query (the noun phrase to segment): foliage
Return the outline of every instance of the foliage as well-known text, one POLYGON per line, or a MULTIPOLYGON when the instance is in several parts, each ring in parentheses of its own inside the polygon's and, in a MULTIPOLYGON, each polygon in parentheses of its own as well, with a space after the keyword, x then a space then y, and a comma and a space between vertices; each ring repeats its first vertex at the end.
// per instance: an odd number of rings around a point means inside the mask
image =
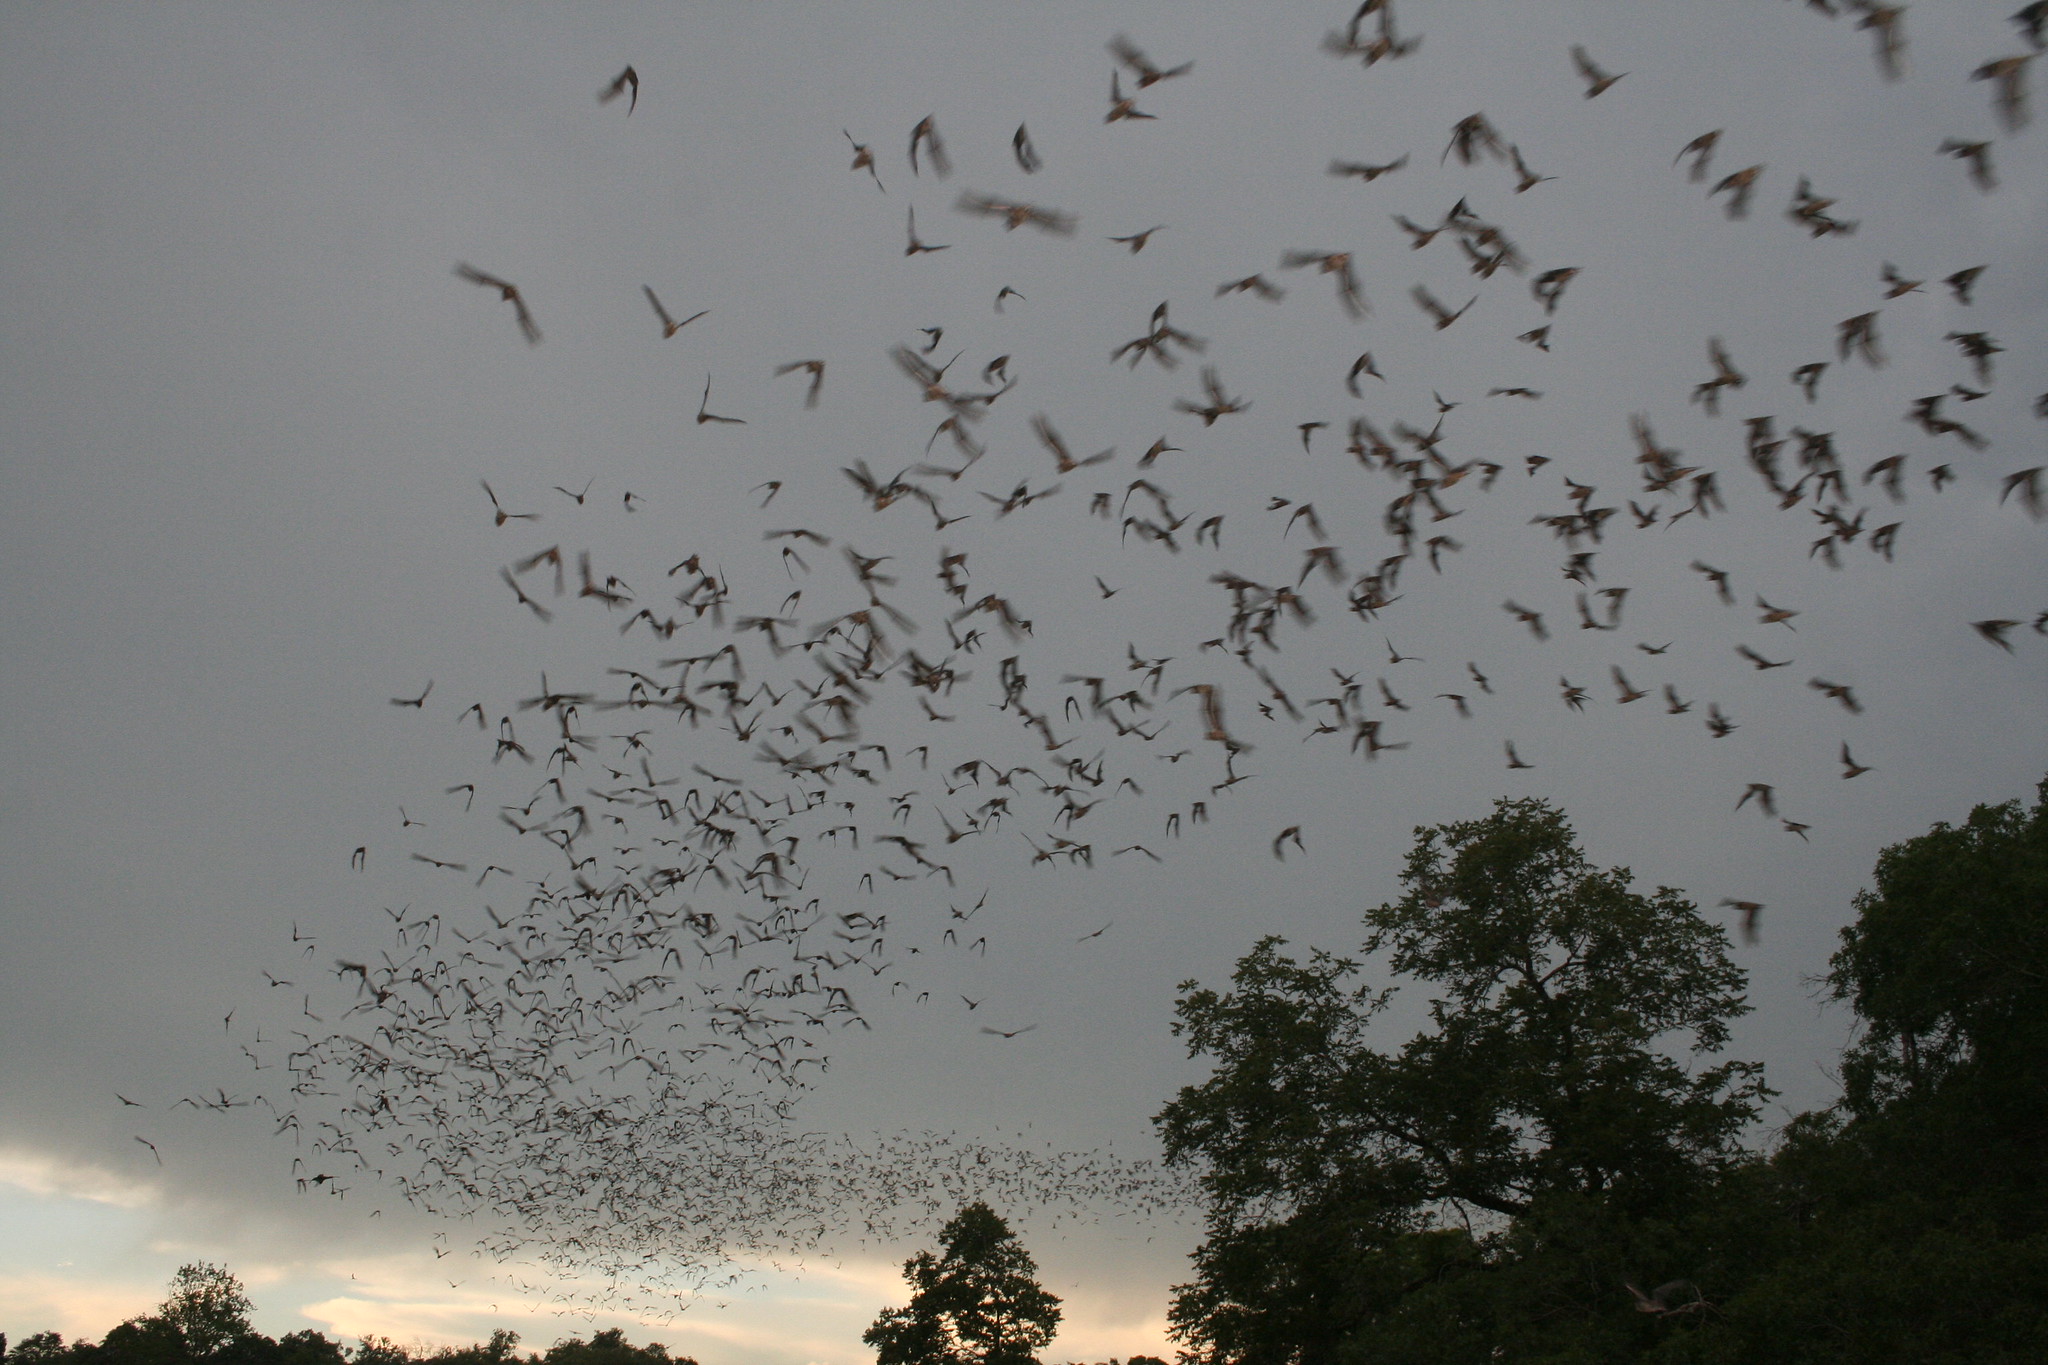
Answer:
POLYGON ((351 1355, 354 1365, 410 1365, 412 1358, 410 1352, 394 1343, 388 1336, 364 1335, 351 1355))
POLYGON ((1712 1062, 1742 1001, 1723 941, 1677 892, 1632 893, 1626 872, 1590 870, 1559 814, 1539 802, 1502 802, 1488 820, 1419 831, 1400 901, 1370 911, 1365 949, 1432 989, 1429 1029, 1390 1055, 1370 1046, 1390 996, 1357 985, 1358 965, 1319 951, 1298 962, 1267 938, 1241 960, 1228 993, 1184 987, 1179 1029, 1216 1068, 1206 1084, 1185 1089, 1158 1119, 1172 1159, 1200 1163, 1210 1200, 1209 1235, 1173 1305, 1174 1326, 1197 1360, 1255 1365, 1519 1360, 1826 1363, 1901 1361, 2011 1365, 2048 1358, 2048 781, 2033 810, 1995 805, 1884 850, 1823 986, 1857 1016, 1838 1104, 1790 1122, 1767 1154, 1735 1145, 1764 1091, 1753 1067, 1712 1062))
POLYGON ((351 1356, 351 1365, 509 1365, 697 1365, 689 1356, 671 1357, 663 1343, 636 1346, 626 1341, 622 1328, 599 1330, 588 1342, 577 1336, 558 1341, 544 1353, 519 1356, 516 1349, 521 1337, 509 1329, 494 1329, 488 1341, 458 1348, 446 1347, 430 1353, 414 1353, 393 1343, 388 1337, 366 1336, 351 1356))
MULTIPOLYGON (((625 1341, 622 1329, 613 1328, 600 1331, 587 1342, 577 1337, 554 1344, 543 1356, 544 1365, 665 1365, 672 1360, 663 1344, 651 1343, 644 1347, 636 1347, 625 1341)), ((696 1365, 687 1357, 676 1358, 680 1365, 696 1365)))
POLYGON ((1039 1365, 1034 1352, 1049 1343, 1060 1319, 1059 1299, 1037 1284, 1035 1264, 1003 1219, 982 1202, 966 1206, 941 1230, 942 1256, 923 1252, 905 1263, 904 1274, 916 1291, 907 1307, 884 1311, 863 1335, 863 1341, 877 1350, 878 1365, 1039 1365))
POLYGON ((519 1333, 506 1329, 494 1330, 487 1342, 417 1354, 383 1336, 365 1335, 353 1352, 311 1328, 273 1339, 255 1331, 247 1318, 253 1306, 238 1279, 223 1268, 196 1262, 182 1267, 172 1282, 170 1294, 157 1311, 117 1325, 97 1344, 81 1340, 66 1344, 57 1332, 37 1332, 6 1352, 4 1336, 0 1336, 0 1358, 10 1365, 199 1365, 389 1365, 629 1365, 697 1365, 688 1357, 671 1357, 660 1342, 638 1347, 626 1342, 621 1329, 606 1329, 588 1341, 572 1337, 556 1343, 543 1355, 518 1356, 519 1333))
POLYGON ((1299 963, 1268 937, 1242 959, 1225 994, 1184 983, 1176 1031, 1216 1068, 1205 1084, 1184 1088, 1157 1118, 1170 1162, 1199 1162, 1211 1207, 1193 1282, 1177 1288, 1171 1321, 1198 1360, 1297 1365, 1370 1349, 1373 1359, 1487 1359, 1511 1323, 1532 1351, 1642 1338, 1624 1281, 1655 1274, 1681 1221, 1743 1156, 1737 1139, 1766 1093, 1755 1065, 1730 1061, 1689 1070, 1669 1053, 1675 1045, 1701 1060, 1726 1044, 1729 1022, 1746 1008, 1724 935, 1674 889, 1635 893, 1627 870, 1590 867, 1562 814, 1538 800, 1501 801, 1488 819, 1420 829, 1402 876, 1406 895, 1367 913, 1366 953, 1384 952, 1394 973, 1431 986, 1430 1028, 1390 1055, 1370 1045, 1371 1028, 1392 994, 1353 984, 1359 965, 1317 949, 1299 963))
POLYGON ((347 1357, 341 1345, 313 1329, 305 1329, 277 1338, 275 1355, 270 1358, 277 1365, 345 1365, 347 1357))
POLYGON ((80 1365, 157 1365, 183 1365, 200 1359, 190 1350, 179 1328, 159 1313, 130 1320, 111 1329, 96 1347, 82 1342, 74 1343, 72 1359, 80 1365))
POLYGON ((1853 1006, 1861 1032, 1844 1055, 1842 1101, 1792 1124, 1738 1215, 1743 1258, 1729 1257, 1735 1285, 1720 1322, 1678 1358, 1705 1360, 2023 1362, 2048 1357, 2048 1045, 2048 784, 2029 813, 2017 801, 1975 808, 1961 828, 1944 825, 1883 850, 1825 981, 1830 996, 1853 1006))
POLYGON ((202 1261, 183 1265, 172 1278, 169 1295, 158 1310, 158 1316, 181 1334, 187 1350, 196 1358, 208 1358, 220 1352, 222 1348, 253 1331, 248 1317, 254 1306, 239 1280, 226 1269, 202 1261))
POLYGON ((2031 814, 2016 801, 1975 808, 1960 829, 1939 823, 1930 833, 1883 850, 1876 867, 1876 887, 1857 896, 1858 922, 1845 932, 1827 981, 1834 998, 1852 1003, 1865 1031, 1844 1059, 1845 1109, 1859 1118, 1914 1109, 1930 1098, 1967 1109, 1974 1121, 2012 1138, 2029 1128, 2039 1142, 2041 1115, 2048 1105, 2048 935, 2048 779, 2031 814))
POLYGON ((444 1348, 423 1359, 452 1365, 504 1365, 518 1360, 515 1349, 521 1337, 516 1331, 500 1328, 493 1331, 487 1343, 476 1343, 464 1348, 444 1348))

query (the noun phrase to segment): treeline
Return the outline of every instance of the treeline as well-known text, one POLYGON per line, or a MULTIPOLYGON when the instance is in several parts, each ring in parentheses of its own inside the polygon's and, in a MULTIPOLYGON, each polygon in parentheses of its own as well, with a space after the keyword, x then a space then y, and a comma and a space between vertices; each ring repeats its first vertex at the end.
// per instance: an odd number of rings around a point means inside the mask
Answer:
MULTIPOLYGON (((1398 901, 1367 912, 1364 953, 1381 955, 1398 984, 1430 993, 1430 1027, 1393 1051, 1372 1023, 1389 998, 1354 962, 1318 951, 1298 960, 1269 938, 1239 962, 1229 990, 1183 987, 1177 1030, 1215 1068, 1207 1082, 1183 1089, 1158 1118, 1171 1159, 1198 1165, 1209 1197, 1207 1236, 1170 1310, 1176 1337, 1202 1365, 1456 1365, 1460 1362, 2036 1362, 2048 1360, 2048 781, 2031 812, 2014 800, 1886 849, 1818 989, 1857 1025, 1839 1064, 1840 1100, 1790 1123, 1760 1152, 1747 1139, 1769 1094, 1759 1067, 1721 1057, 1746 984, 1722 932, 1677 890, 1635 891, 1627 870, 1589 866, 1561 813, 1539 801, 1501 801, 1490 818, 1418 831, 1398 901)), ((1752 928, 1769 929, 1769 908, 1730 899, 1752 928)))
POLYGON ((37 1333, 8 1351, 4 1334, 0 1334, 0 1359, 11 1365, 53 1365, 57 1362, 101 1362, 107 1365, 178 1365, 202 1360, 217 1365, 440 1365, 696 1365, 692 1358, 670 1356, 660 1342, 637 1347, 625 1341, 622 1329, 601 1330, 590 1339, 574 1338, 558 1342, 543 1353, 518 1353, 519 1333, 507 1330, 494 1331, 489 1342, 414 1352, 382 1336, 367 1336, 351 1347, 310 1328, 274 1339, 252 1330, 206 1352, 196 1350, 182 1335, 152 1316, 117 1325, 100 1343, 79 1340, 67 1343, 55 1332, 37 1333))
POLYGON ((543 1353, 518 1353, 519 1333, 495 1330, 487 1342, 464 1347, 413 1352, 382 1336, 366 1336, 351 1348, 310 1328, 275 1339, 255 1331, 248 1318, 254 1306, 238 1279, 224 1268, 198 1262, 179 1269, 167 1297, 155 1312, 134 1318, 111 1329, 100 1342, 64 1341, 57 1332, 37 1332, 10 1348, 0 1334, 0 1363, 7 1365, 285 1365, 525 1365, 697 1365, 689 1356, 670 1356, 663 1344, 631 1345, 620 1328, 600 1331, 588 1340, 573 1338, 555 1343, 543 1353))

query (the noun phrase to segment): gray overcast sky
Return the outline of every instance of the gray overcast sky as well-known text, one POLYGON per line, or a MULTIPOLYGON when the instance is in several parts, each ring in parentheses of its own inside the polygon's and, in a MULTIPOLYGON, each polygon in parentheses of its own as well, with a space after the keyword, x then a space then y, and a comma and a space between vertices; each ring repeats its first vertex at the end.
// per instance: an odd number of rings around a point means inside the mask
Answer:
MULTIPOLYGON (((734 614, 772 615, 800 587, 803 629, 865 604, 834 544, 787 568, 762 531, 803 526, 882 556, 926 658, 947 653, 941 547, 1035 626, 954 661, 972 674, 928 723, 899 686, 865 720, 897 767, 856 792, 864 849, 810 847, 809 895, 891 920, 896 975, 851 981, 873 1031, 838 1033, 797 1123, 820 1132, 927 1130, 1147 1156, 1152 1113, 1198 1073, 1168 1031, 1178 981, 1217 981, 1260 934, 1350 949, 1361 909, 1390 895, 1414 825, 1482 815, 1496 796, 1540 794, 1569 810, 1592 856, 1694 896, 1766 903, 1739 1052, 1767 1061, 1787 1112, 1825 1102, 1846 1022, 1809 992, 1880 846, 2029 790, 2048 766, 2046 640, 2022 624, 2002 653, 1968 624, 2048 610, 2040 529, 2001 481, 2041 459, 2044 194, 2039 128, 2004 134, 1973 68, 2023 47, 1998 3, 1911 6, 1902 79, 1881 79, 1869 34, 1790 2, 1400 3, 1415 54, 1366 69, 1318 50, 1350 13, 1332 5, 7 6, 0 10, 0 549, 10 590, 0 600, 0 870, 9 950, 0 966, 0 1328, 97 1333, 150 1304, 181 1259, 224 1260, 255 1283, 266 1325, 464 1341, 508 1320, 541 1345, 563 1331, 534 1272, 430 1256, 478 1232, 409 1215, 396 1196, 302 1197, 268 1120, 171 1109, 182 1096, 253 1089, 240 1046, 293 1027, 265 969, 348 1003, 326 962, 392 947, 391 906, 480 927, 488 894, 408 853, 544 876, 552 865, 495 821, 539 782, 457 717, 474 700, 495 720, 541 686, 618 693, 616 676, 732 639, 706 621, 662 642, 570 592, 545 626, 515 603, 498 569, 555 543, 666 611, 669 566, 694 553, 734 585, 734 614), (1505 466, 1446 490, 1442 572, 1411 559, 1394 604, 1366 622, 1319 576, 1302 587, 1317 616, 1252 656, 1304 702, 1356 673, 1394 751, 1369 762, 1279 711, 1216 639, 1230 620, 1217 572, 1292 585, 1315 538, 1288 518, 1311 501, 1353 580, 1396 549, 1380 518, 1402 484, 1343 452, 1351 418, 1428 429, 1443 396, 1446 457, 1505 466), (1016 382, 976 430, 989 453, 960 481, 925 477, 957 524, 936 531, 915 502, 874 513, 839 470, 915 466, 939 416, 888 358, 936 327, 960 384, 1002 353, 1016 382), (1010 653, 1075 753, 1136 781, 1069 828, 1035 791, 988 837, 942 842, 989 789, 947 792, 946 771, 971 758, 1046 766, 1042 744, 994 705, 1010 653), (1833 433, 1866 534, 1824 566, 1812 501, 1782 509, 1743 458, 1744 420, 1833 433), (1475 279, 1449 235, 1416 252, 1391 215, 1433 225, 1462 197, 1542 270, 1582 267, 1548 319, 1523 274, 1475 279), (1564 545, 1529 519, 1571 509, 1563 474, 1617 508, 1587 586, 1629 588, 1619 631, 1579 630, 1564 545), (1169 664, 1150 744, 1065 715, 1063 674, 1137 685, 1125 648, 1169 664), (1148 472, 1189 518, 1176 554, 1089 512, 1160 436, 1181 447, 1148 472), (1718 482, 1727 509, 1666 524, 1634 465, 1633 413, 1718 482), (1999 339, 1990 396, 1945 409, 1989 440, 1981 452, 1900 421, 1918 396, 1978 384, 1950 331, 1999 339), (1114 34, 1194 71, 1141 92, 1153 120, 1104 123, 1114 34), (1671 157, 1718 127, 1713 176, 1764 163, 1751 216, 1732 222, 1671 157), (1209 350, 1172 371, 1108 363, 1162 302, 1209 350), (1518 195, 1510 166, 1441 158, 1455 122, 1481 109, 1545 181, 1518 195), (955 879, 860 885, 892 829, 943 846, 955 879), (1071 238, 958 214, 966 189, 1077 213, 1071 238), (1251 781, 1211 794, 1225 769, 1185 685, 1218 684, 1251 781), (1351 251, 1370 315, 1347 319, 1326 276, 1278 268, 1285 251, 1351 251), (504 303, 450 273, 460 260, 518 283, 545 337, 528 348, 504 303), (1690 402, 1713 337, 1749 377, 1714 417, 1690 402), (1857 231, 1815 240, 1783 212, 1802 175, 1857 231), (1184 410, 1206 361, 1250 408, 1207 427, 1184 410), (1060 478, 1029 428, 1035 413, 1108 462, 1060 478), (1886 365, 1836 359, 1836 324, 1876 308, 1886 365), (934 114, 953 175, 911 177, 905 142, 934 114), (1981 194, 1942 139, 1991 140, 2000 188, 1981 194), (985 957, 940 938, 985 887, 985 957), (1624 80, 1590 101, 1568 55, 1576 42, 1624 80), (1050 833, 1094 843, 1093 867, 1031 861, 1050 833), (1059 495, 1001 518, 984 494, 1058 481, 1059 495), (1807 841, 1734 800, 1765 781, 1807 841), (643 78, 636 110, 592 97, 628 61, 643 78), (1905 453, 1903 506, 1856 476, 1905 453), (1440 331, 1408 299, 1416 284, 1469 313, 1440 331), (1289 291, 1277 305, 1215 286, 1258 271, 1289 291), (665 341, 640 288, 700 320, 665 341), (819 406, 777 364, 827 358, 819 406), (885 192, 856 171, 842 129, 874 147, 885 192), (1343 375, 1366 349, 1384 375, 1353 400, 1343 375), (1202 799, 1214 818, 1169 841, 1163 822, 1202 799), (1732 608, 1688 565, 1697 558, 1733 573, 1732 608), (496 525, 479 480, 538 521, 496 525), (1021 120, 1045 163, 1026 176, 1009 151, 1021 120), (1811 676, 1853 685, 1860 716, 1806 686, 1811 676), (1367 185, 1326 164, 1410 160, 1367 185), (1901 522, 1891 563, 1866 549, 1869 527, 1901 522), (1986 263, 1970 307, 1937 282, 1986 263), (1500 608, 1510 598, 1546 614, 1540 642, 1500 608), (1829 360, 1811 404, 1786 376, 1829 360), (1926 288, 1884 300, 1885 262, 1926 288), (909 206, 922 238, 949 251, 904 257, 909 206), (1710 701, 1741 727, 1715 740, 1701 722, 1710 701), (1276 863, 1271 840, 1298 824, 1305 848, 1276 863), (1141 255, 1104 240, 1162 224, 1141 255), (1618 707, 1611 667, 1652 696, 1618 707), (1759 673, 1735 646, 1793 664, 1759 673), (1840 745, 1873 771, 1841 780, 1840 745), (1755 597, 1800 612, 1764 625, 1755 597), (1187 543, 1216 514, 1221 547, 1187 543), (1515 339, 1549 321, 1548 352, 1515 339)), ((651 1331, 706 1363, 846 1361, 928 1227, 832 1252, 651 1331)), ((1156 1351, 1192 1224, 1019 1216, 1069 1315, 1055 1359, 1156 1351)), ((766 773, 732 733, 659 723, 659 768, 766 773)), ((770 684, 816 674, 752 646, 770 684)))

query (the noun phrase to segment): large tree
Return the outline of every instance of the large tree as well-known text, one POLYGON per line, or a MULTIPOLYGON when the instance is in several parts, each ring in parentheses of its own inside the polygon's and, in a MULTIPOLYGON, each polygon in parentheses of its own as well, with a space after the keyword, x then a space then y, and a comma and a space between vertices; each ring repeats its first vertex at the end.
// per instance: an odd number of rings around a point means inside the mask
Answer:
POLYGON ((1269 937, 1240 960, 1228 992, 1184 983, 1176 1029, 1215 1069, 1207 1082, 1183 1089, 1158 1117, 1169 1161, 1198 1164, 1208 1198, 1208 1236, 1195 1257, 1197 1279, 1175 1291, 1173 1328, 1199 1359, 1238 1365, 1309 1365, 1368 1349, 1375 1359, 1483 1359, 1521 1334, 1529 1351, 1570 1336, 1581 1353, 1640 1346, 1644 1327, 1626 1287, 1634 1279, 1668 1286, 1677 1276, 1668 1230, 1741 1154, 1737 1139, 1767 1093, 1754 1064, 1712 1061, 1745 1006, 1725 935, 1676 890, 1633 891, 1628 870, 1590 866, 1563 815, 1539 800, 1502 800, 1487 819, 1420 829, 1401 878, 1406 894, 1367 913, 1364 952, 1429 991, 1428 1026, 1394 1052, 1374 1046, 1394 992, 1359 984, 1360 965, 1320 950, 1297 962, 1269 937))
POLYGON ((1859 1028, 1841 1063, 1844 1094, 1836 1106, 1795 1120, 1771 1160, 1732 1190, 1721 1258, 1745 1283, 1723 1301, 1711 1331, 1666 1345, 1670 1358, 1732 1363, 1766 1358, 1791 1364, 1877 1360, 1950 1361, 1991 1365, 2048 1360, 2048 781, 2031 812, 2018 801, 1976 807, 1959 827, 1945 824, 1883 850, 1825 981, 1831 996, 1852 1006, 1859 1028))
POLYGON ((2033 1144, 2037 1174, 2048 1104, 2048 781, 2031 813, 2017 801, 1975 808, 1960 828, 1938 823, 1929 833, 1884 849, 1875 868, 1875 886, 1856 897, 1859 916, 1832 960, 1828 983, 1834 998, 1851 1003, 1864 1028, 1844 1059, 1844 1109, 1860 1120, 1936 1107, 1975 1129, 1974 1138, 2033 1144))
POLYGON ((921 1253, 905 1263, 904 1274, 916 1291, 907 1307, 883 1311, 862 1339, 877 1350, 878 1365, 1039 1365, 1035 1352, 1051 1341, 1061 1316, 1058 1298, 1037 1284, 1035 1263, 1005 1222, 983 1202, 967 1205, 941 1231, 942 1254, 921 1253))
POLYGON ((171 1281, 169 1295, 158 1310, 158 1316, 179 1330, 191 1355, 202 1358, 214 1355, 236 1341, 253 1334, 249 1316, 254 1305, 238 1278, 224 1267, 200 1261, 181 1266, 171 1281))

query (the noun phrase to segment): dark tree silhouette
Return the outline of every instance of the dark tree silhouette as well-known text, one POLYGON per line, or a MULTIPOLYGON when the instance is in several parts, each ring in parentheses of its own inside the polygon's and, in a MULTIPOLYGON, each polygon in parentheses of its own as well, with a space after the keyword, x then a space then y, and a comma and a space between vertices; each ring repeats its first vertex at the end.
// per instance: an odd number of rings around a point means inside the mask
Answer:
POLYGON ((1348 1352, 1366 1358, 1462 1359, 1463 1336, 1485 1357, 1504 1321, 1542 1321, 1550 1332, 1609 1329, 1624 1341, 1639 1328, 1623 1286, 1635 1228, 1684 1210, 1745 1156, 1737 1142, 1766 1092, 1755 1064, 1710 1061, 1745 1006, 1725 935, 1675 889, 1634 892, 1628 870, 1591 867, 1561 813, 1539 800, 1502 800, 1487 819, 1419 829, 1402 878, 1407 894, 1367 912, 1365 950, 1431 991, 1430 1027, 1393 1053, 1372 1046, 1392 992, 1352 984, 1359 964, 1319 950, 1298 963, 1267 937, 1239 962, 1228 993, 1184 983, 1176 1031, 1217 1065, 1207 1082, 1183 1089, 1158 1117, 1169 1161, 1197 1164, 1208 1196, 1208 1235, 1171 1310, 1175 1331, 1199 1359, 1243 1365, 1307 1365, 1348 1352), (1497 1297, 1486 1303, 1450 1302, 1479 1271, 1497 1297), (1559 1256, 1598 1243, 1609 1249, 1591 1262, 1567 1266, 1559 1256))
POLYGON ((1037 1284, 1035 1264, 1003 1219, 982 1202, 967 1205, 941 1231, 942 1254, 921 1253, 905 1263, 904 1274, 916 1291, 907 1307, 885 1311, 865 1333, 862 1340, 877 1350, 878 1365, 1039 1365, 1035 1352, 1051 1341, 1061 1316, 1058 1298, 1037 1284))
POLYGON ((253 1333, 249 1317, 254 1306, 240 1280, 225 1268, 205 1262, 183 1264, 171 1281, 169 1294, 157 1315, 181 1333, 188 1351, 197 1358, 215 1356, 230 1344, 253 1333))

